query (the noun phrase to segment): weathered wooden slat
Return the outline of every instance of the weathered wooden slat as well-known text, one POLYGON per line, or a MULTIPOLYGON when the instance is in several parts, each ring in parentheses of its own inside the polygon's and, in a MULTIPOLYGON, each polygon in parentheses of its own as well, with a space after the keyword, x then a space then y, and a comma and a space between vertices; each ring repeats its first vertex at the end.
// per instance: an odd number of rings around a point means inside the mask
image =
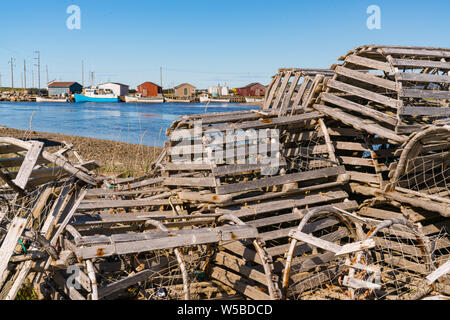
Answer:
POLYGON ((307 89, 309 84, 311 83, 311 78, 309 77, 305 77, 295 97, 294 101, 292 105, 292 109, 291 114, 294 114, 296 109, 300 106, 301 106, 302 100, 307 89))
POLYGON ((313 102, 313 100, 316 96, 318 91, 318 87, 320 86, 323 81, 324 77, 323 75, 316 75, 309 89, 308 88, 308 93, 304 98, 302 102, 302 109, 306 110, 313 102))
MULTIPOLYGON (((211 170, 211 165, 208 163, 189 163, 189 164, 173 162, 168 162, 163 164, 162 164, 164 168, 165 171, 198 171, 211 170)), ((186 151, 193 151, 192 148, 183 148, 182 153, 185 154, 185 149, 189 149, 186 151)))
POLYGON ((285 93, 286 88, 292 74, 292 72, 287 72, 284 76, 284 78, 281 86, 279 90, 278 91, 277 96, 274 103, 271 108, 273 111, 278 109, 278 107, 279 103, 283 100, 281 100, 285 93))
POLYGON ((450 116, 450 107, 430 107, 422 106, 424 107, 412 106, 404 106, 399 109, 399 114, 402 115, 413 115, 434 116, 450 116))
POLYGON ((399 94, 400 97, 405 98, 415 98, 430 99, 434 99, 438 100, 443 99, 450 100, 450 91, 427 90, 418 89, 402 89, 399 94))
POLYGON ((413 73, 399 72, 401 73, 396 73, 395 77, 396 77, 397 81, 406 81, 417 82, 426 83, 430 82, 439 83, 450 83, 450 76, 446 75, 429 74, 423 73, 413 73))
POLYGON ((162 238, 168 238, 182 236, 190 236, 199 234, 218 233, 239 233, 243 234, 243 231, 248 230, 249 226, 242 226, 227 226, 215 228, 200 228, 195 230, 187 229, 163 231, 155 231, 140 233, 129 233, 106 235, 102 235, 84 236, 75 240, 76 245, 80 246, 83 245, 89 245, 102 243, 109 244, 124 242, 128 242, 148 240, 152 240, 162 238))
POLYGON ((321 100, 331 103, 351 111, 354 111, 373 118, 380 121, 387 123, 394 126, 397 124, 397 119, 382 112, 356 103, 329 93, 321 93, 321 100))
POLYGON ((449 273, 450 271, 450 260, 448 261, 426 277, 427 280, 429 284, 431 284, 441 277, 449 273))
POLYGON ((422 69, 423 68, 434 68, 446 70, 450 70, 450 63, 448 62, 437 61, 427 60, 402 59, 398 59, 394 58, 392 59, 391 60, 392 64, 397 67, 403 67, 418 68, 422 69))
POLYGON ((319 105, 315 104, 313 108, 337 120, 339 120, 348 125, 352 126, 356 129, 364 131, 381 136, 397 144, 402 143, 406 141, 406 137, 395 134, 393 131, 383 127, 375 123, 369 123, 366 121, 363 122, 359 117, 353 116, 335 108, 331 108, 324 105, 319 105))
POLYGON ((18 243, 18 241, 24 230, 28 219, 21 218, 16 216, 11 222, 10 227, 6 236, 4 239, 2 244, 0 248, 0 277, 7 267, 9 261, 11 257, 14 252, 14 250, 18 243))
POLYGON ((44 145, 42 142, 32 141, 31 146, 26 155, 18 173, 17 176, 13 182, 19 187, 25 189, 26 186, 34 167, 36 164, 42 152, 44 145))
POLYGON ((354 55, 350 55, 345 58, 345 62, 365 67, 372 69, 377 69, 383 71, 387 73, 392 73, 394 72, 392 67, 388 63, 375 60, 358 56, 354 55))
POLYGON ((121 188, 121 190, 130 190, 147 186, 155 184, 157 184, 163 181, 165 179, 162 177, 158 177, 156 178, 146 179, 144 180, 135 182, 121 188))
POLYGON ((389 48, 386 47, 382 48, 383 52, 390 55, 395 55, 406 56, 404 55, 417 56, 436 57, 443 58, 448 58, 450 57, 450 53, 449 51, 437 50, 423 49, 395 48, 389 48))
POLYGON ((353 79, 380 87, 394 91, 398 90, 396 82, 376 76, 371 74, 353 70, 346 68, 342 66, 337 66, 335 70, 336 74, 337 74, 353 79))
POLYGON ((268 95, 267 96, 266 94, 267 98, 263 106, 263 110, 267 110, 272 102, 273 98, 275 94, 279 84, 281 80, 281 76, 279 73, 274 79, 271 85, 270 91, 268 95))
POLYGON ((300 231, 294 231, 289 234, 289 236, 299 241, 310 244, 310 245, 329 251, 334 252, 335 254, 341 251, 342 247, 332 242, 326 241, 320 238, 314 237, 304 233, 300 231))
POLYGON ((253 285, 245 281, 242 277, 224 269, 219 267, 214 267, 212 272, 211 277, 221 282, 239 292, 251 299, 256 300, 270 300, 270 296, 260 290, 253 285))
POLYGON ((117 191, 113 189, 102 189, 104 188, 89 189, 87 194, 86 197, 94 197, 115 196, 124 196, 143 195, 152 194, 161 192, 165 192, 169 191, 169 189, 164 187, 154 187, 152 188, 147 188, 143 190, 120 191, 117 191))
POLYGON ((202 125, 208 125, 222 123, 226 123, 240 121, 245 121, 256 120, 260 118, 263 115, 256 112, 245 113, 243 112, 239 114, 225 115, 222 116, 218 115, 217 116, 203 119, 200 119, 202 125))
POLYGON ((354 289, 364 289, 379 290, 381 289, 381 285, 370 282, 355 278, 347 276, 344 276, 343 283, 344 285, 354 289))
POLYGON ((370 183, 379 184, 382 182, 381 181, 380 177, 376 174, 364 173, 365 172, 350 171, 350 170, 346 172, 349 174, 350 174, 350 179, 354 181, 364 182, 365 183, 370 183))
POLYGON ((214 178, 215 177, 195 178, 184 178, 172 177, 168 177, 164 180, 163 185, 168 186, 179 186, 200 187, 214 187, 216 186, 216 182, 214 178))
MULTIPOLYGON (((342 162, 344 164, 349 165, 360 166, 375 167, 374 162, 372 159, 368 158, 348 157, 349 156, 338 156, 338 157, 342 162)), ((387 166, 386 169, 387 170, 388 170, 387 166)))
POLYGON ((117 255, 150 251, 163 249, 167 249, 188 246, 234 240, 252 238, 259 236, 256 228, 244 225, 246 226, 234 226, 234 228, 224 228, 209 232, 194 233, 188 234, 183 234, 173 237, 166 237, 147 240, 136 241, 102 245, 100 245, 76 249, 76 255, 81 259, 88 259, 96 257, 105 257, 113 255, 117 255))
POLYGON ((297 72, 292 82, 291 82, 289 90, 284 99, 280 108, 279 114, 277 115, 282 116, 286 115, 286 113, 288 109, 290 103, 294 92, 297 86, 299 80, 302 74, 297 72))
MULTIPOLYGON (((24 157, 16 157, 14 158, 10 158, 0 159, 0 167, 6 168, 13 167, 20 167, 24 160, 24 157)), ((39 157, 36 163, 38 165, 46 164, 49 163, 48 160, 45 159, 41 157, 39 157)))
MULTIPOLYGON (((229 131, 233 130, 238 131, 238 130, 259 129, 266 129, 281 126, 296 125, 294 124, 300 125, 304 122, 316 119, 321 117, 320 113, 314 112, 307 113, 291 116, 280 117, 274 118, 267 117, 256 121, 251 121, 239 123, 220 125, 215 126, 212 128, 204 127, 203 130, 208 133, 214 133, 229 131)), ((174 135, 177 131, 178 140, 181 136, 184 139, 199 138, 199 133, 194 131, 194 129, 182 129, 174 132, 174 135)))
MULTIPOLYGON (((231 214, 241 218, 256 216, 263 213, 272 212, 298 207, 311 206, 320 203, 341 200, 349 196, 345 191, 330 191, 325 194, 305 195, 300 196, 293 199, 279 199, 265 203, 256 204, 244 207, 230 208, 222 209, 224 208, 217 208, 215 213, 222 214, 231 214)), ((337 206, 344 205, 344 207, 339 207, 345 210, 355 206, 356 203, 352 201, 348 201, 343 204, 336 204, 337 206)))
MULTIPOLYGON (((155 200, 137 199, 135 200, 99 200, 95 202, 83 202, 78 206, 78 210, 90 210, 110 208, 127 208, 131 207, 152 206, 156 206, 169 205, 168 200, 155 200)), ((171 201, 174 204, 179 204, 183 202, 175 199, 171 201)))
POLYGON ((167 259, 163 259, 159 265, 150 267, 149 269, 138 272, 129 276, 125 278, 103 287, 99 288, 98 293, 98 298, 101 299, 121 290, 123 290, 137 283, 150 280, 153 276, 161 274, 159 271, 167 267, 168 263, 167 259))
MULTIPOLYGON (((211 173, 215 176, 224 176, 239 173, 254 171, 258 171, 267 168, 271 168, 275 167, 275 166, 269 163, 265 163, 267 164, 238 164, 222 166, 214 167, 211 173)), ((286 160, 282 159, 284 160, 279 160, 278 165, 277 167, 280 168, 284 167, 287 163, 286 164, 286 160)))
POLYGON ((332 80, 328 80, 327 87, 331 88, 353 95, 360 97, 367 100, 374 101, 393 108, 398 108, 399 102, 398 100, 364 89, 351 85, 345 83, 340 81, 332 80))
POLYGON ((216 254, 214 262, 215 265, 223 266, 232 270, 243 276, 255 281, 263 285, 267 286, 267 279, 265 274, 251 267, 246 265, 246 261, 243 259, 222 251, 216 254))
POLYGON ((340 250, 336 252, 336 256, 338 256, 355 252, 375 247, 376 243, 373 239, 367 239, 365 240, 356 242, 343 245, 340 250))
POLYGON ((341 166, 337 167, 332 167, 297 173, 289 174, 282 176, 277 176, 266 178, 262 178, 257 180, 240 183, 225 185, 218 186, 216 189, 219 195, 232 193, 244 191, 253 190, 270 186, 279 185, 300 181, 331 177, 340 174, 345 173, 344 167, 341 166))
POLYGON ((382 220, 397 219, 404 219, 404 216, 400 213, 394 212, 392 211, 375 208, 369 207, 363 207, 359 210, 358 214, 362 216, 378 219, 382 220))

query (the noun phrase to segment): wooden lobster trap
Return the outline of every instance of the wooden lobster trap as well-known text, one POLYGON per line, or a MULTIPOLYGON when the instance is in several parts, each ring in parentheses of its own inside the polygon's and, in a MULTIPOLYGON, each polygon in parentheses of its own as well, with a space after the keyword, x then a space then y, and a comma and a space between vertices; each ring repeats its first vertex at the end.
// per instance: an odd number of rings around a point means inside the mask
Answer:
POLYGON ((171 145, 168 151, 168 160, 162 163, 166 176, 163 183, 166 187, 182 189, 177 194, 180 199, 210 203, 222 206, 234 205, 272 198, 288 193, 288 189, 296 189, 299 185, 306 191, 308 186, 336 180, 339 175, 345 174, 344 169, 337 163, 327 130, 321 116, 316 111, 294 115, 275 117, 258 113, 259 119, 250 121, 240 120, 238 115, 233 115, 236 121, 223 124, 213 124, 212 120, 219 121, 219 117, 212 117, 205 115, 202 119, 202 125, 198 127, 192 122, 185 125, 189 128, 171 131, 171 145))
POLYGON ((450 65, 447 61, 450 54, 450 49, 414 47, 372 46, 359 47, 340 58, 344 63, 332 67, 335 73, 333 78, 325 82, 326 91, 320 94, 321 103, 314 106, 315 109, 339 121, 384 138, 393 143, 403 143, 408 135, 427 125, 431 124, 440 118, 448 117, 450 113, 449 105, 450 95, 449 87, 450 79, 448 73, 450 65))
MULTIPOLYGON (((126 219, 110 221, 109 231, 105 233, 87 228, 82 228, 80 224, 72 223, 66 228, 65 245, 64 249, 74 254, 75 264, 66 264, 66 268, 74 265, 78 267, 79 283, 84 278, 85 285, 78 290, 68 287, 67 283, 70 273, 63 274, 64 266, 60 266, 63 271, 49 270, 47 275, 49 279, 56 279, 55 274, 62 276, 66 280, 57 282, 58 290, 72 299, 92 299, 137 298, 151 300, 184 299, 208 299, 234 295, 237 293, 231 288, 226 288, 211 276, 212 263, 219 245, 244 239, 255 239, 259 235, 254 227, 243 225, 231 225, 223 222, 217 215, 206 217, 213 221, 205 226, 205 217, 197 215, 169 217, 157 216, 133 221, 135 226, 140 227, 132 232, 125 232, 121 227, 127 223, 126 219)), ((52 281, 48 285, 52 285, 52 281)))
POLYGON ((449 217, 450 211, 450 126, 445 125, 443 126, 431 126, 421 131, 411 135, 408 140, 398 152, 400 155, 399 160, 391 164, 389 176, 390 178, 390 184, 386 186, 385 191, 393 197, 422 208, 438 212, 444 216, 449 217), (412 195, 415 199, 410 199, 412 195))
POLYGON ((422 231, 405 219, 376 220, 357 216, 329 206, 325 211, 312 210, 308 213, 296 231, 291 232, 291 245, 286 258, 286 266, 283 276, 283 287, 288 299, 378 300, 382 299, 393 300, 416 300, 431 294, 448 294, 449 289, 446 264, 448 260, 448 237, 444 232, 432 237, 425 236, 422 231), (308 225, 314 223, 316 218, 325 213, 330 217, 335 216, 343 223, 350 236, 339 240, 319 236, 309 232, 308 225), (304 256, 293 263, 292 253, 300 242, 300 246, 312 246, 316 252, 311 256, 304 256), (434 282, 436 276, 440 278, 439 283, 434 282), (437 271, 443 263, 442 271, 437 271))
POLYGON ((274 76, 272 81, 267 88, 262 109, 266 112, 280 116, 291 115, 306 112, 316 100, 319 94, 323 89, 325 79, 330 78, 333 74, 332 70, 318 69, 280 68, 279 73, 274 76))

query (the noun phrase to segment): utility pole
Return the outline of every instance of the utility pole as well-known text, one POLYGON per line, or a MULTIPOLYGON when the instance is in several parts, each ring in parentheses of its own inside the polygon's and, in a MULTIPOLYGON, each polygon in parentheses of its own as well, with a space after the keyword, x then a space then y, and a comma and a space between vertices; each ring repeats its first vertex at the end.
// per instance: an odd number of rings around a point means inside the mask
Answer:
POLYGON ((26 89, 26 60, 24 60, 24 89, 26 89))
POLYGON ((84 60, 81 61, 82 73, 82 85, 84 88, 84 60))
POLYGON ((38 56, 39 57, 35 58, 38 62, 37 64, 38 70, 38 86, 39 92, 41 88, 40 83, 40 51, 35 51, 35 54, 36 52, 38 56))
POLYGON ((11 59, 9 63, 11 64, 11 88, 14 89, 14 59, 12 56, 11 59))
POLYGON ((49 81, 48 70, 48 65, 46 65, 46 78, 47 82, 46 82, 48 86, 49 81))

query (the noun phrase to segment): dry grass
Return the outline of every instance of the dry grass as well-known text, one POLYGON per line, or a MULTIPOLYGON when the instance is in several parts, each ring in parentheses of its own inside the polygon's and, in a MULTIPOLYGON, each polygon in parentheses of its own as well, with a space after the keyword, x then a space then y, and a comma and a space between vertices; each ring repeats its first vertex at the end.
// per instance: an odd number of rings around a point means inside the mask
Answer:
POLYGON ((161 152, 162 148, 145 146, 146 145, 130 144, 121 142, 75 136, 59 134, 20 130, 8 128, 0 128, 0 136, 6 136, 28 140, 39 140, 51 146, 47 151, 54 152, 60 148, 56 145, 64 141, 70 144, 73 144, 74 148, 85 161, 95 160, 102 165, 99 173, 104 173, 110 175, 115 175, 123 177, 142 175, 148 173, 151 165, 161 152))

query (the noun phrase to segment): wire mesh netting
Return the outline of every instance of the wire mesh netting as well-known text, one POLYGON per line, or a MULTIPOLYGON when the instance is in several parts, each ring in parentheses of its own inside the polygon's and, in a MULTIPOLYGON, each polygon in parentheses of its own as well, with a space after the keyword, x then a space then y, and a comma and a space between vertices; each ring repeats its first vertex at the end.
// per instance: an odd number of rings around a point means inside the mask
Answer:
MULTIPOLYGON (((207 280, 206 272, 210 259, 212 253, 209 246, 193 246, 189 247, 178 248, 178 256, 174 249, 160 250, 130 255, 120 255, 103 259, 97 259, 94 264, 96 270, 97 280, 99 288, 107 288, 132 277, 141 274, 145 276, 140 281, 135 283, 127 288, 126 292, 120 291, 119 297, 132 299, 136 298, 150 300, 198 299, 205 298, 208 293, 214 291, 213 289, 207 290, 203 288, 207 280), (113 265, 118 265, 117 270, 107 269, 113 265), (182 268, 180 265, 180 257, 182 268)), ((109 290, 99 290, 100 298, 109 298, 109 295, 101 296, 109 290)), ((111 294, 115 293, 114 297, 118 297, 116 292, 111 291, 111 294)))
MULTIPOLYGON (((449 260, 449 251, 448 234, 444 231, 430 237, 426 237, 410 225, 402 221, 385 221, 375 229, 365 225, 364 231, 376 242, 372 247, 338 257, 328 251, 329 261, 316 259, 320 263, 314 263, 314 268, 307 269, 304 262, 291 270, 291 283, 288 289, 289 298, 310 300, 321 299, 383 300, 412 300, 419 299, 433 292, 438 293, 442 283, 446 283, 449 279, 448 275, 441 278, 434 286, 430 286, 425 277, 449 260)), ((306 261, 307 257, 302 257, 306 261)))
POLYGON ((328 147, 324 132, 323 131, 319 124, 316 125, 302 131, 292 132, 286 131, 281 134, 280 139, 282 147, 282 154, 288 163, 287 167, 293 172, 302 172, 330 167, 338 164, 337 162, 332 160, 330 156, 330 151, 328 147))
POLYGON ((409 148, 405 149, 406 155, 402 156, 396 170, 393 180, 396 189, 408 192, 408 190, 417 193, 434 196, 435 199, 444 198, 449 198, 450 194, 450 146, 448 142, 450 138, 450 130, 444 130, 440 128, 427 135, 411 143, 409 148))

